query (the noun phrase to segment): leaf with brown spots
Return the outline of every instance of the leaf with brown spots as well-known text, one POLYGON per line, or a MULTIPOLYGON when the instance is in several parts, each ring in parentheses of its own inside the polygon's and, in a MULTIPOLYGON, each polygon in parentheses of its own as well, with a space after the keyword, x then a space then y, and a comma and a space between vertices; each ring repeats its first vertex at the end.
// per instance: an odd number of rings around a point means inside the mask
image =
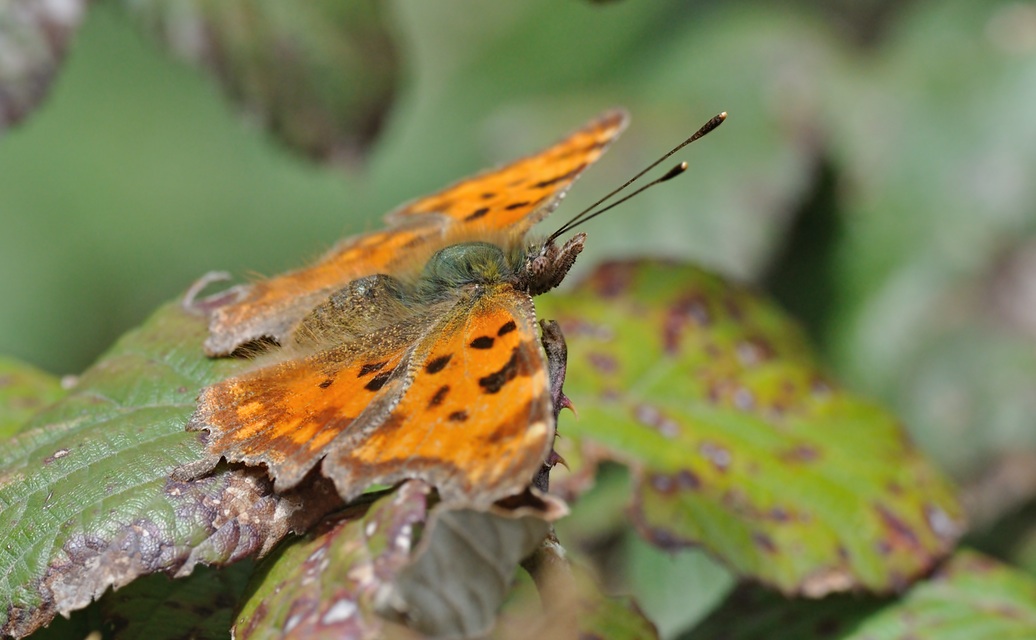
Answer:
POLYGON ((146 324, 127 335, 78 380, 62 399, 34 416, 0 451, 0 634, 25 635, 62 613, 82 608, 106 591, 153 572, 187 575, 197 563, 222 564, 267 551, 288 532, 298 530, 341 501, 331 487, 307 485, 306 490, 276 496, 262 470, 230 471, 223 466, 201 480, 182 482, 169 480, 170 471, 203 455, 203 446, 183 428, 193 409, 198 388, 243 367, 239 361, 208 361, 199 353, 206 331, 203 319, 185 312, 178 304, 160 309, 146 324))
POLYGON ((730 640, 822 640, 836 638, 840 640, 946 640, 984 638, 1003 640, 1032 638, 1036 629, 1036 581, 1030 576, 972 551, 962 549, 933 575, 917 583, 902 597, 896 600, 844 595, 831 596, 821 600, 790 600, 755 586, 746 586, 737 591, 703 623, 681 637, 685 640, 709 640, 720 637, 730 640))
POLYGON ((946 554, 963 531, 963 515, 950 486, 910 443, 896 420, 886 411, 839 388, 820 370, 796 326, 770 305, 750 292, 690 267, 646 262, 605 264, 571 294, 540 300, 539 312, 558 321, 568 340, 569 358, 566 392, 579 410, 579 419, 562 423, 558 450, 573 467, 573 477, 555 473, 555 487, 584 488, 599 459, 614 459, 630 465, 635 477, 634 525, 651 543, 671 550, 699 543, 738 572, 788 592, 817 596, 861 587, 882 593, 903 588, 946 554))
POLYGON ((235 638, 279 637, 288 638, 335 637, 363 638, 482 637, 495 620, 521 559, 530 553, 547 533, 549 521, 563 512, 556 503, 533 500, 514 510, 495 508, 490 512, 446 509, 446 505, 429 508, 430 487, 418 481, 411 481, 369 505, 357 503, 271 557, 235 625, 235 638))
POLYGON ((33 415, 65 394, 57 378, 12 358, 0 357, 0 440, 13 434, 33 415))
POLYGON ((332 637, 365 638, 384 637, 387 627, 395 627, 378 616, 375 609, 400 571, 408 564, 420 530, 427 516, 428 488, 414 481, 370 504, 356 504, 322 523, 304 536, 281 547, 264 562, 234 625, 234 636, 241 639, 274 637, 289 638, 332 637))

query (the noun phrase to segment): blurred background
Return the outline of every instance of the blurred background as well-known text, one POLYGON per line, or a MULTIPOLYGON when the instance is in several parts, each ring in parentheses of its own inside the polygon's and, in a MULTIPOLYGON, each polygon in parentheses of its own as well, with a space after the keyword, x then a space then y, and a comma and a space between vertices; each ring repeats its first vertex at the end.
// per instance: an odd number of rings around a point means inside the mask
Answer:
MULTIPOLYGON (((211 269, 243 276, 275 273, 303 264, 344 236, 378 227, 384 211, 485 167, 537 150, 610 106, 624 106, 633 116, 629 131, 576 186, 545 232, 619 184, 721 110, 730 112, 727 125, 679 155, 690 163, 689 173, 592 222, 579 270, 616 256, 662 255, 702 264, 767 291, 806 324, 824 361, 853 389, 879 398, 899 413, 920 445, 964 485, 978 529, 1007 513, 1032 523, 1036 475, 1036 4, 1029 2, 912 1, 735 2, 535 0, 493 4, 466 0, 312 3, 287 9, 274 3, 126 0, 73 8, 77 2, 38 2, 33 10, 50 16, 0 21, 0 141, 0 350, 56 373, 80 372, 120 335, 211 269)), ((1020 525, 988 546, 1036 571, 1036 532, 1020 525)))

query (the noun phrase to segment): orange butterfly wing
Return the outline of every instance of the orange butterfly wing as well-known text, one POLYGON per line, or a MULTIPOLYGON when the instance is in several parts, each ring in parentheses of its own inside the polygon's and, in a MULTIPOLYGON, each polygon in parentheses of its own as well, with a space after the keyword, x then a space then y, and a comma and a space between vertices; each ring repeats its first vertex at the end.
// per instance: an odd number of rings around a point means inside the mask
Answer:
POLYGON ((500 284, 468 303, 462 302, 418 347, 412 362, 413 378, 401 401, 382 423, 354 434, 333 449, 324 463, 324 473, 335 481, 340 494, 347 499, 363 491, 369 483, 391 484, 407 478, 421 478, 436 487, 444 501, 480 508, 525 489, 542 466, 553 442, 554 424, 545 356, 542 351, 532 298, 507 284, 500 284))
POLYGON ((444 314, 445 309, 433 308, 425 314, 375 330, 361 338, 303 357, 281 361, 222 381, 205 388, 199 396, 198 407, 187 429, 209 431, 207 442, 210 451, 232 462, 267 465, 278 491, 289 489, 300 481, 322 458, 328 445, 354 425, 379 421, 396 404, 409 381, 408 364, 415 345, 435 322, 433 316, 444 314), (388 407, 379 414, 378 407, 388 407))
POLYGON ((204 345, 206 354, 212 356, 227 355, 244 344, 267 336, 283 343, 306 314, 335 290, 358 278, 378 273, 390 273, 401 258, 418 246, 440 238, 443 233, 442 224, 433 220, 420 220, 402 227, 355 236, 341 242, 313 266, 291 272, 237 289, 238 300, 215 310, 210 320, 210 334, 204 345))
POLYGON ((423 255, 480 231, 514 230, 519 235, 550 213, 578 175, 601 156, 626 125, 627 115, 617 110, 606 113, 545 150, 502 167, 459 182, 435 194, 414 200, 386 217, 392 228, 346 239, 312 266, 237 289, 238 300, 213 312, 205 348, 207 355, 225 355, 247 343, 267 336, 283 343, 306 313, 330 294, 355 278, 376 273, 392 273, 418 250, 423 255))
POLYGON ((398 223, 417 217, 432 214, 446 215, 454 224, 489 230, 513 229, 523 233, 550 213, 557 205, 561 197, 584 169, 597 160, 624 128, 628 119, 624 111, 614 110, 604 114, 549 148, 496 169, 490 170, 458 182, 437 193, 414 200, 389 214, 386 219, 391 223, 398 223))
POLYGON ((405 478, 421 478, 436 486, 445 501, 482 508, 527 487, 549 451, 554 431, 545 357, 541 350, 531 297, 501 283, 488 292, 427 315, 384 328, 356 340, 304 358, 289 360, 222 381, 203 390, 190 430, 207 429, 209 450, 233 462, 267 465, 278 492, 292 488, 324 457, 324 474, 332 479, 344 499, 352 499, 373 484, 391 484, 405 478))

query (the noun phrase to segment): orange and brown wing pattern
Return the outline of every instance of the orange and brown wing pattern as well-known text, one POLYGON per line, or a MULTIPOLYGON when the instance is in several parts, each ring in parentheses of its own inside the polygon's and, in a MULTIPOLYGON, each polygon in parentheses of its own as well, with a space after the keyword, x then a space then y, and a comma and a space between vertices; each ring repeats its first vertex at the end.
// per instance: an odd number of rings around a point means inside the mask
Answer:
POLYGON ((628 122, 626 113, 616 110, 604 114, 547 149, 500 168, 463 180, 440 192, 413 201, 386 217, 392 228, 346 239, 313 265, 239 289, 239 299, 213 312, 204 349, 209 356, 227 355, 245 343, 268 337, 284 343, 302 318, 332 292, 356 278, 377 273, 392 274, 400 262, 410 262, 413 255, 425 255, 460 236, 469 236, 469 232, 514 229, 519 236, 549 213, 579 174, 602 155, 628 122))
POLYGON ((283 344, 303 317, 330 294, 352 280, 377 273, 390 273, 397 262, 405 259, 409 252, 428 243, 436 242, 444 233, 441 221, 423 220, 393 229, 370 233, 345 239, 313 265, 266 280, 259 281, 243 289, 240 299, 214 310, 210 320, 209 335, 204 345, 206 354, 212 356, 227 355, 243 344, 266 337, 272 338, 283 344))
POLYGON ((296 484, 315 466, 338 437, 355 426, 381 420, 398 400, 408 381, 407 365, 414 346, 429 327, 421 317, 408 322, 390 326, 354 341, 302 358, 280 362, 222 381, 203 390, 188 430, 208 430, 208 451, 229 461, 266 465, 278 491, 289 489, 296 484))
POLYGON ((414 200, 386 216, 390 223, 399 223, 411 218, 434 214, 444 215, 456 223, 476 229, 502 230, 513 228, 521 234, 553 210, 559 199, 584 169, 597 160, 625 127, 628 117, 622 110, 613 110, 602 115, 547 149, 504 166, 463 180, 437 193, 414 200))
POLYGON ((406 478, 420 478, 437 487, 444 501, 481 509, 504 497, 522 492, 541 467, 553 441, 554 429, 545 358, 542 353, 531 297, 503 283, 468 303, 462 302, 418 347, 411 364, 412 379, 401 401, 377 428, 356 432, 335 446, 324 462, 324 474, 333 479, 344 498, 352 498, 372 483, 391 484, 406 478))

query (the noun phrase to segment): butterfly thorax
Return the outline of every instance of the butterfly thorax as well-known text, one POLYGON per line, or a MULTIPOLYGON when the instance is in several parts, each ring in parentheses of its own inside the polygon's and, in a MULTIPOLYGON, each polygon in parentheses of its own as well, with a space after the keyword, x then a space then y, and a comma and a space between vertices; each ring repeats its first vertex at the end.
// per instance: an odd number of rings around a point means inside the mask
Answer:
POLYGON ((452 293, 469 285, 494 284, 512 279, 516 269, 514 265, 519 258, 508 256, 504 249, 494 244, 486 242, 465 242, 448 246, 433 254, 426 264, 417 282, 416 290, 418 298, 424 301, 432 301, 449 297, 452 293))
POLYGON ((516 243, 507 248, 492 243, 479 241, 458 243, 439 250, 427 262, 419 278, 416 290, 419 298, 427 301, 440 300, 468 285, 483 284, 510 283, 517 289, 535 296, 550 290, 559 285, 573 265, 585 242, 585 234, 578 234, 560 247, 551 240, 527 244, 516 243))

